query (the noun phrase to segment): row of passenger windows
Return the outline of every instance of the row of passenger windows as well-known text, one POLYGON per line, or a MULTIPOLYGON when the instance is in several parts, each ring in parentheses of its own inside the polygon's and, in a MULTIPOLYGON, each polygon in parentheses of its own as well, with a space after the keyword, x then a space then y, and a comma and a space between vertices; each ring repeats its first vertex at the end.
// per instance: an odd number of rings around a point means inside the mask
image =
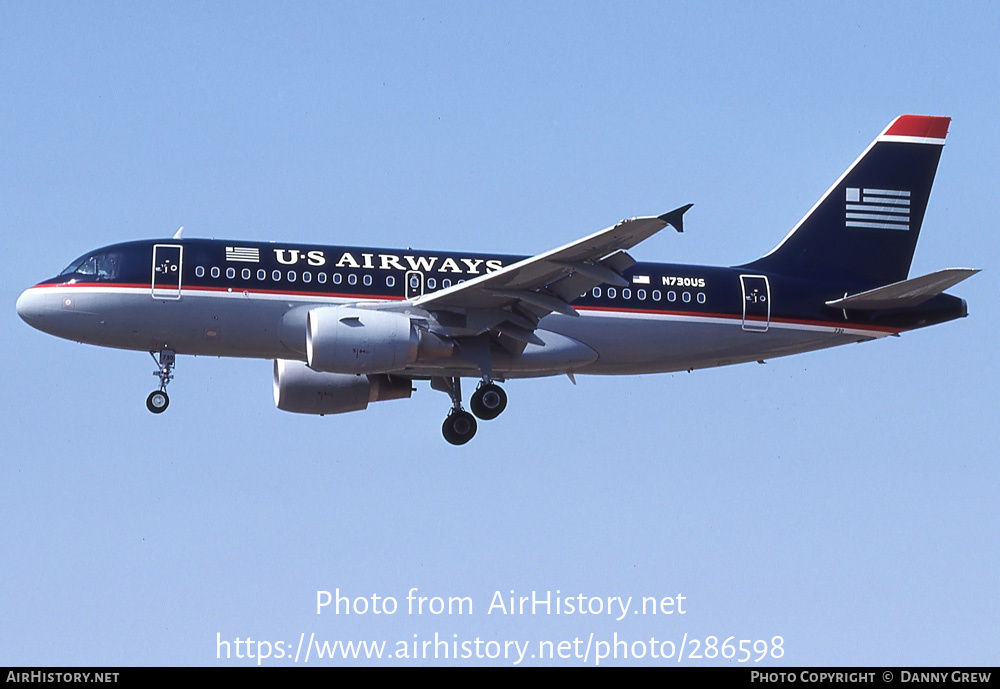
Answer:
MULTIPOLYGON (((353 287, 359 283, 358 273, 335 273, 329 274, 320 272, 315 275, 307 270, 302 272, 274 270, 270 272, 270 279, 275 282, 284 281, 290 283, 296 282, 326 284, 328 280, 335 285, 346 284, 353 287)), ((644 302, 649 297, 657 303, 665 298, 662 290, 656 289, 648 293, 646 289, 619 288, 611 287, 603 288, 599 286, 593 288, 592 294, 596 299, 605 296, 611 299, 620 298, 626 300, 637 299, 644 302)), ((240 272, 240 277, 244 280, 252 280, 255 276, 258 281, 268 280, 269 272, 264 269, 253 270, 249 268, 243 268, 240 272)), ((220 278, 223 272, 217 265, 207 269, 203 266, 196 266, 195 271, 196 277, 201 278, 208 274, 213 278, 220 278)), ((688 291, 680 292, 681 302, 690 303, 694 297, 699 304, 705 304, 707 299, 705 292, 692 293, 688 291)), ((425 287, 429 292, 438 288, 437 281, 434 277, 427 277, 425 287)), ((373 275, 366 273, 360 276, 361 284, 369 287, 373 285, 373 275)), ((667 302, 676 302, 679 294, 673 290, 668 290, 665 296, 667 302)), ((231 280, 236 278, 237 272, 233 266, 225 269, 226 278, 231 280)), ((385 279, 385 285, 389 288, 395 287, 396 277, 388 274, 385 279)), ((452 286, 452 280, 446 278, 441 281, 441 289, 452 286)), ((411 287, 419 290, 419 278, 415 275, 410 278, 416 282, 411 287)))
MULTIPOLYGON (((352 286, 359 284, 359 275, 355 273, 342 274, 338 273, 327 274, 322 272, 314 274, 308 271, 299 273, 293 270, 283 271, 274 269, 270 274, 270 279, 275 282, 283 281, 290 283, 298 282, 325 284, 329 281, 335 285, 345 284, 352 286)), ((252 280, 255 276, 258 281, 266 281, 269 277, 269 272, 264 269, 253 270, 249 268, 243 268, 240 272, 240 277, 244 280, 252 280)), ((203 266, 196 266, 195 271, 195 277, 202 278, 207 274, 216 279, 220 278, 223 272, 217 265, 207 269, 203 266)), ((425 281, 426 290, 434 290, 438 288, 437 279, 428 276, 425 281)), ((365 286, 372 286, 374 281, 371 274, 365 273, 360 276, 360 282, 365 286)), ((226 278, 231 280, 236 278, 237 270, 233 267, 226 267, 225 272, 226 278)), ((392 275, 387 275, 385 279, 385 286, 391 288, 396 286, 396 278, 392 275)), ((446 278, 441 281, 441 288, 451 287, 453 283, 451 279, 446 278)), ((419 278, 414 277, 418 282, 412 286, 419 289, 419 278)))
MULTIPOLYGON (((635 298, 644 302, 649 295, 655 302, 663 301, 664 293, 657 289, 648 294, 646 289, 638 289, 634 291, 630 288, 623 288, 619 290, 614 287, 603 288, 595 287, 592 291, 594 298, 600 298, 603 294, 610 299, 619 298, 629 300, 635 298)), ((705 292, 693 294, 687 290, 680 294, 680 299, 685 303, 690 303, 694 297, 699 304, 705 304, 707 299, 705 292)), ((666 302, 676 302, 678 298, 678 292, 669 289, 666 293, 666 302)))

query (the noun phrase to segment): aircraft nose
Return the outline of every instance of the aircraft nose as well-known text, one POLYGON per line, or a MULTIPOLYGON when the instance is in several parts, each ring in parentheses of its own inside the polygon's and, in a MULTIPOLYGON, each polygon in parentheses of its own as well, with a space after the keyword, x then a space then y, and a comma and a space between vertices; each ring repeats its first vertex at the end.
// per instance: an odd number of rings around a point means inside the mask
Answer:
POLYGON ((30 289, 24 291, 18 298, 16 304, 16 310, 19 316, 26 322, 30 323, 31 316, 33 309, 33 297, 30 289))
POLYGON ((29 288, 22 293, 17 300, 16 305, 16 310, 19 316, 28 324, 37 327, 41 320, 46 307, 45 300, 37 288, 29 288))

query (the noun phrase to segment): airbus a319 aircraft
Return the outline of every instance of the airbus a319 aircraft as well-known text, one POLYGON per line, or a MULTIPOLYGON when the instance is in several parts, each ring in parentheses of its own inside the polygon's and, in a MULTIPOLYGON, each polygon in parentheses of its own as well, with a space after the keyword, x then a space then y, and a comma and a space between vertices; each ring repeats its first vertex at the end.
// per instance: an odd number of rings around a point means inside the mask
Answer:
POLYGON ((957 267, 907 279, 950 118, 906 115, 891 122, 775 248, 760 259, 734 267, 639 263, 627 251, 669 225, 680 233, 689 204, 659 216, 630 218, 595 234, 532 257, 181 238, 120 243, 85 253, 59 274, 26 290, 17 301, 17 314, 31 326, 62 338, 97 345, 152 353, 160 385, 146 400, 151 413, 164 412, 177 354, 272 359, 275 404, 284 411, 321 415, 363 410, 372 402, 411 397, 414 381, 426 381, 452 398, 442 435, 458 446, 475 436, 477 421, 497 418, 508 402, 500 383, 514 378, 584 374, 615 375, 681 371, 756 361, 888 336, 966 316, 966 302, 943 291, 979 271, 957 267), (471 414, 463 409, 462 377, 479 381, 470 401, 471 414))

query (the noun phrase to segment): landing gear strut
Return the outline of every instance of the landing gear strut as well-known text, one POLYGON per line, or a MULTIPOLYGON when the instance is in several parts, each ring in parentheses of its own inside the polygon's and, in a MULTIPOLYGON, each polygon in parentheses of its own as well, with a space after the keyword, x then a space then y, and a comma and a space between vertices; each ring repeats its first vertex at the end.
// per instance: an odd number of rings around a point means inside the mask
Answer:
POLYGON ((461 386, 460 377, 434 377, 431 382, 432 388, 447 393, 452 401, 452 407, 442 426, 442 434, 451 445, 463 445, 473 438, 477 430, 477 423, 473 415, 463 409, 461 402, 461 386))
POLYGON ((172 369, 175 363, 175 351, 163 348, 159 353, 159 357, 151 351, 150 354, 157 363, 158 369, 152 373, 160 379, 160 387, 149 394, 146 401, 147 410, 155 414, 159 414, 166 410, 169 404, 169 397, 166 392, 166 385, 173 379, 172 369))

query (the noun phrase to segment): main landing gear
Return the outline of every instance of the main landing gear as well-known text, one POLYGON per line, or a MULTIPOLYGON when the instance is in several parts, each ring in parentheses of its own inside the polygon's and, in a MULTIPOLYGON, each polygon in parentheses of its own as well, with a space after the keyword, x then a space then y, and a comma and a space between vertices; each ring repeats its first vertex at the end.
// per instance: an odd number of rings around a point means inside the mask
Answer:
POLYGON ((159 414, 166 410, 169 404, 169 397, 166 392, 166 385, 173 379, 172 369, 175 363, 175 351, 163 348, 159 353, 159 359, 153 352, 149 353, 157 363, 158 369, 152 373, 160 379, 160 387, 149 394, 146 400, 147 409, 154 414, 159 414))
POLYGON ((477 423, 472 414, 460 408, 453 407, 446 418, 442 426, 442 432, 445 439, 452 445, 462 445, 468 442, 475 434, 477 430, 477 423))
POLYGON ((503 389, 491 381, 483 380, 470 400, 471 414, 462 408, 461 399, 461 383, 458 377, 432 378, 432 388, 445 392, 451 397, 452 407, 442 426, 442 434, 449 443, 455 445, 462 445, 470 441, 477 431, 476 417, 483 420, 492 420, 501 414, 507 405, 507 397, 503 389))
POLYGON ((507 397, 502 388, 491 382, 482 381, 470 400, 470 406, 474 414, 482 420, 493 420, 503 412, 507 404, 507 397))

